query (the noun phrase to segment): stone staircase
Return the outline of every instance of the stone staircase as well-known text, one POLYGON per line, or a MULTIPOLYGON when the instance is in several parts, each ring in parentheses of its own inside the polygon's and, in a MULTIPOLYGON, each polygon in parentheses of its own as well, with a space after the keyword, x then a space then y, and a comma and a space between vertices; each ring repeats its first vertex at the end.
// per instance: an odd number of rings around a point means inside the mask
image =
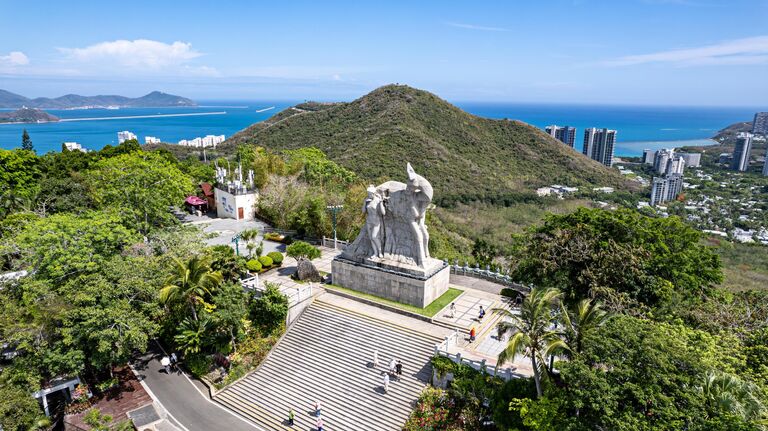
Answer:
POLYGON ((325 429, 329 431, 388 430, 400 430, 410 414, 414 402, 431 377, 429 361, 440 338, 418 332, 323 302, 319 299, 315 301, 289 329, 285 336, 257 371, 216 395, 215 401, 269 430, 299 430, 306 431, 315 430, 314 401, 321 401, 325 429), (399 381, 391 380, 388 393, 382 392, 383 374, 392 356, 403 362, 403 375, 399 381), (294 428, 287 427, 287 413, 292 407, 296 415, 294 428), (372 369, 372 351, 379 350, 379 369, 372 369))

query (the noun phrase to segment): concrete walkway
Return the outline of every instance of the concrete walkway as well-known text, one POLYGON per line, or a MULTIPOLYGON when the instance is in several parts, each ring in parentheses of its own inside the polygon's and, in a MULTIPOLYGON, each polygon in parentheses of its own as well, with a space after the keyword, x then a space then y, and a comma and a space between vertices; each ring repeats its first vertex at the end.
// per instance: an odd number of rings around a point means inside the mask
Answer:
POLYGON ((148 353, 132 362, 132 366, 155 399, 160 402, 168 413, 172 423, 183 430, 190 431, 226 430, 231 431, 267 431, 243 419, 210 400, 208 396, 184 374, 176 373, 166 374, 159 361, 163 354, 156 343, 152 342, 148 353))

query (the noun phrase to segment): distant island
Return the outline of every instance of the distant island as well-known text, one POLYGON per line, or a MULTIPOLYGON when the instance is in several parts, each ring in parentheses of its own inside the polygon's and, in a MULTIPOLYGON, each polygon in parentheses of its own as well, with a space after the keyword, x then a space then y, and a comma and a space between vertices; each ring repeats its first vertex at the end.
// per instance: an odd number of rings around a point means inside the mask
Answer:
POLYGON ((58 122, 59 118, 39 109, 25 107, 12 112, 0 113, 0 123, 37 123, 58 122))
POLYGON ((70 94, 55 98, 40 97, 32 99, 4 90, 0 90, 0 108, 19 108, 23 107, 43 109, 73 109, 106 108, 145 107, 193 107, 198 105, 190 99, 157 91, 152 92, 144 96, 136 98, 114 95, 83 96, 74 94, 70 94))

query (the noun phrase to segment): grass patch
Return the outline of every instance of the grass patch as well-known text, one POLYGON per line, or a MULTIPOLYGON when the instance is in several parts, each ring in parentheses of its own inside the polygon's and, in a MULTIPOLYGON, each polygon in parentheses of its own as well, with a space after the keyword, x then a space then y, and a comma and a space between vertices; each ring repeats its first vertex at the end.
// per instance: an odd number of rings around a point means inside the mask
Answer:
POLYGON ((380 303, 431 318, 447 305, 455 300, 464 290, 451 287, 442 295, 427 306, 423 308, 401 303, 374 295, 360 292, 347 288, 332 284, 322 285, 327 289, 343 292, 358 297, 380 303))
POLYGON ((723 268, 724 280, 721 287, 731 291, 762 290, 768 289, 768 247, 757 244, 732 243, 724 239, 710 238, 704 242, 715 248, 715 252, 721 257, 723 268))

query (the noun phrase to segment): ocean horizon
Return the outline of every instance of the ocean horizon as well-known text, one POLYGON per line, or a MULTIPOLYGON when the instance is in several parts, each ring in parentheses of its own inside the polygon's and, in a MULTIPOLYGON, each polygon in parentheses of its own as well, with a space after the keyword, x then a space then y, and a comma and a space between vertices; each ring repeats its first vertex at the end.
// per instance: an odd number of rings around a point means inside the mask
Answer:
MULTIPOLYGON (((38 154, 60 150, 62 142, 77 142, 90 150, 98 150, 107 145, 117 145, 117 131, 127 130, 136 134, 142 144, 146 135, 171 143, 206 135, 223 135, 227 137, 255 123, 265 120, 299 101, 241 100, 202 100, 197 107, 96 109, 45 110, 65 121, 54 123, 28 124, 0 124, 0 148, 9 149, 20 147, 22 130, 27 129, 38 154)), ((616 156, 639 156, 645 148, 656 149, 689 145, 705 145, 715 143, 709 140, 719 130, 739 121, 750 121, 757 109, 752 107, 686 107, 554 104, 452 102, 462 109, 477 116, 498 119, 505 118, 519 120, 540 128, 553 124, 577 127, 576 150, 581 150, 584 129, 591 127, 617 129, 616 156)))

